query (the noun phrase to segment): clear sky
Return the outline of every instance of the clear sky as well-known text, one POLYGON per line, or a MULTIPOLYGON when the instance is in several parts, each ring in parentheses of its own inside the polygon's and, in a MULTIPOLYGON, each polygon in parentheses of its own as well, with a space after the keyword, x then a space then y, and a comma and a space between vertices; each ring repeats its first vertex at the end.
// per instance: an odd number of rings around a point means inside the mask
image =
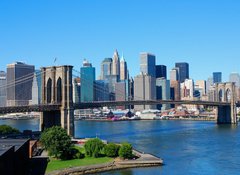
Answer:
POLYGON ((240 0, 20 0, 0 0, 0 70, 5 70, 7 64, 16 61, 23 61, 29 64, 33 64, 38 68, 42 66, 49 66, 54 64, 54 58, 57 57, 56 65, 67 64, 74 65, 75 70, 81 67, 83 59, 86 58, 97 68, 97 77, 100 72, 100 64, 104 57, 112 57, 114 50, 118 49, 120 56, 123 52, 130 70, 130 75, 134 76, 139 73, 139 53, 145 51, 155 54, 157 58, 157 64, 164 64, 168 66, 168 74, 170 69, 174 67, 175 62, 179 62, 184 61, 189 63, 190 67, 190 77, 194 79, 206 79, 211 75, 213 71, 222 71, 224 80, 228 80, 228 76, 230 72, 240 72, 240 0))

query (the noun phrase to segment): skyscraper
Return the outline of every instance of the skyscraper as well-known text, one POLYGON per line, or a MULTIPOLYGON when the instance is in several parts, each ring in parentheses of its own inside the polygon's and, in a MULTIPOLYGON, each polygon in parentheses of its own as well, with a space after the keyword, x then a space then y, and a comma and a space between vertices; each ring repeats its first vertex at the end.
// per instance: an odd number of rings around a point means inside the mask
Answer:
POLYGON ((167 79, 167 67, 164 65, 156 65, 156 78, 162 78, 162 77, 166 79, 167 79))
POLYGON ((170 99, 175 100, 180 100, 181 99, 180 92, 180 85, 179 81, 170 81, 170 87, 171 87, 173 91, 171 95, 172 98, 170 99))
POLYGON ((197 89, 200 93, 201 97, 205 95, 206 95, 206 81, 204 80, 197 80, 195 84, 195 89, 197 89))
POLYGON ((72 79, 73 83, 73 102, 78 104, 79 102, 80 104, 81 89, 81 80, 78 76, 77 78, 72 79))
POLYGON ((213 72, 213 83, 221 83, 222 81, 222 72, 213 72))
POLYGON ((6 77, 6 73, 4 71, 0 71, 0 107, 5 107, 6 105, 6 96, 7 98, 6 93, 6 88, 7 90, 6 84, 7 82, 6 77))
POLYGON ((149 53, 143 52, 145 53, 140 53, 140 72, 143 72, 141 73, 149 75, 155 78, 156 76, 156 59, 155 55, 149 53))
POLYGON ((186 80, 182 83, 181 84, 181 100, 193 100, 194 94, 194 83, 192 79, 184 79, 186 80))
POLYGON ((39 93, 39 89, 40 89, 42 88, 38 86, 37 76, 37 72, 35 71, 33 79, 32 88, 32 99, 31 104, 36 105, 38 105, 40 102, 39 93))
MULTIPOLYGON (((165 79, 165 78, 161 77, 163 78, 157 78, 156 81, 156 90, 157 88, 156 92, 157 98, 159 100, 170 100, 170 81, 165 79)), ((165 110, 170 109, 170 104, 164 104, 162 105, 157 105, 157 109, 161 110, 165 110)))
POLYGON ((95 101, 109 101, 110 96, 109 93, 110 95, 109 90, 109 84, 107 80, 96 80, 95 83, 95 101))
MULTIPOLYGON (((141 73, 141 74, 136 76, 134 79, 134 100, 155 100, 156 98, 156 79, 153 77, 152 76, 141 73)), ((154 105, 138 105, 134 106, 134 109, 136 110, 153 109, 157 107, 154 105)))
POLYGON ((240 77, 239 73, 233 72, 235 73, 231 73, 229 76, 229 82, 235 82, 235 85, 238 87, 240 87, 240 77))
POLYGON ((94 101, 94 91, 95 73, 95 68, 91 66, 93 65, 86 60, 84 60, 83 63, 83 68, 82 66, 80 70, 81 86, 81 102, 89 102, 94 101))
POLYGON ((128 77, 127 73, 128 74, 127 68, 127 64, 123 56, 122 57, 120 63, 120 80, 122 81, 128 79, 127 75, 128 77))
POLYGON ((9 106, 13 106, 28 105, 30 100, 32 100, 32 86, 34 71, 35 67, 32 65, 28 65, 24 63, 20 62, 14 62, 16 63, 8 64, 7 67, 7 87, 8 85, 7 92, 7 105, 9 106))
POLYGON ((116 49, 113 55, 112 66, 112 75, 115 75, 120 76, 120 64, 119 55, 117 50, 116 49))
POLYGON ((101 66, 101 80, 105 80, 107 78, 105 77, 112 74, 112 58, 106 58, 102 61, 101 66))
POLYGON ((185 81, 185 79, 189 79, 189 64, 185 62, 178 62, 180 63, 175 63, 175 67, 179 69, 179 73, 178 71, 179 78, 178 79, 180 82, 181 83, 185 81))
POLYGON ((178 80, 179 76, 179 68, 173 68, 170 72, 170 81, 178 81, 179 79, 178 80))
MULTIPOLYGON (((129 81, 120 81, 122 82, 117 82, 115 85, 115 100, 118 101, 124 101, 128 100, 127 87, 128 84, 126 83, 129 81)), ((125 109, 125 106, 119 106, 116 108, 121 109, 125 109)))

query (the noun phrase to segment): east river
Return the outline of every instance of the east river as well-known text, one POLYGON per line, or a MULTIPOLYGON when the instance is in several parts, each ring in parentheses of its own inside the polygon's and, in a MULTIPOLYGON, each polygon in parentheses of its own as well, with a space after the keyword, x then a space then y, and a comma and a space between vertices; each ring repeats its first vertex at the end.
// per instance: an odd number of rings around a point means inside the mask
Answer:
MULTIPOLYGON (((81 121, 75 121, 75 133, 76 137, 99 137, 99 138, 114 142, 129 142, 138 150, 156 155, 164 159, 165 165, 161 167, 142 168, 130 169, 118 171, 107 172, 101 174, 108 175, 116 174, 119 175, 148 175, 161 174, 165 175, 180 174, 184 175, 189 174, 193 175, 196 174, 216 174, 220 175, 231 174, 240 174, 240 126, 222 125, 218 125, 214 122, 190 121, 133 121, 111 122, 81 121)), ((32 120, 0 120, 0 124, 7 124, 17 128, 20 130, 28 129, 37 130, 39 129, 39 120, 36 119, 32 120)))

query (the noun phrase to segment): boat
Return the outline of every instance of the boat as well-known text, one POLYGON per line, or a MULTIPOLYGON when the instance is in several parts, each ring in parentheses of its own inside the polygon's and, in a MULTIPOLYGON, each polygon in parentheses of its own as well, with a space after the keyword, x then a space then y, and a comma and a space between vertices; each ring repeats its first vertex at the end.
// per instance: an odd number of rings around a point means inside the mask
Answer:
POLYGON ((159 116, 160 115, 160 111, 158 110, 146 110, 142 111, 139 115, 139 117, 143 120, 153 120, 159 116))

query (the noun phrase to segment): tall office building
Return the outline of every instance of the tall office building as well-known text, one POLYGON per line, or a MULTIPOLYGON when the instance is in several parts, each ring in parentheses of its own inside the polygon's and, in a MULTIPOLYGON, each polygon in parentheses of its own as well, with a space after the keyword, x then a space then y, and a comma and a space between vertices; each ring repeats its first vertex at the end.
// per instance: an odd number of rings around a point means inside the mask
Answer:
POLYGON ((156 78, 163 78, 167 79, 167 67, 164 65, 156 65, 156 78))
POLYGON ((170 81, 170 86, 172 89, 171 99, 174 100, 178 101, 179 100, 181 99, 180 90, 180 85, 179 81, 170 81))
POLYGON ((178 71, 179 78, 178 79, 180 82, 181 83, 185 81, 185 79, 189 79, 189 64, 185 62, 178 62, 180 63, 175 63, 175 67, 179 69, 179 73, 178 71))
MULTIPOLYGON (((118 101, 124 101, 128 100, 128 96, 127 91, 128 88, 127 87, 128 83, 127 85, 127 81, 123 81, 121 82, 117 82, 115 85, 115 100, 118 101)), ((121 109, 123 109, 121 110, 125 109, 125 106, 119 106, 116 108, 121 109)))
POLYGON ((35 67, 32 65, 28 65, 24 63, 20 62, 14 62, 16 63, 8 64, 7 67, 7 86, 8 84, 7 93, 7 106, 15 106, 28 105, 30 100, 32 100, 32 85, 35 67))
POLYGON ((95 73, 95 68, 91 66, 93 65, 86 60, 84 60, 83 63, 83 68, 82 66, 80 70, 81 86, 81 102, 89 102, 94 101, 94 91, 95 73))
POLYGON ((7 87, 6 86, 7 81, 6 78, 6 72, 2 71, 0 71, 0 107, 5 107, 6 105, 6 98, 7 100, 6 91, 7 87))
POLYGON ((39 92, 40 91, 38 90, 42 88, 38 86, 37 75, 36 71, 34 74, 32 86, 32 98, 31 103, 32 105, 36 105, 40 104, 39 92))
POLYGON ((78 104, 79 102, 80 104, 81 89, 81 80, 78 76, 77 78, 72 79, 73 83, 73 102, 78 104))
POLYGON ((211 77, 209 77, 206 82, 206 93, 208 94, 210 88, 213 84, 213 78, 211 77))
POLYGON ((206 95, 207 94, 206 91, 206 81, 204 80, 197 80, 195 83, 195 89, 199 91, 200 93, 200 95, 201 97, 206 95))
POLYGON ((156 59, 155 55, 149 53, 143 52, 145 53, 140 53, 140 72, 143 72, 141 73, 149 75, 155 78, 156 76, 156 59))
POLYGON ((40 104, 41 102, 42 97, 42 93, 41 84, 42 84, 41 79, 42 79, 41 75, 41 71, 39 70, 35 70, 33 79, 32 88, 32 99, 31 104, 40 104))
MULTIPOLYGON (((157 78, 156 81, 156 95, 158 100, 170 100, 170 81, 165 79, 165 78, 161 77, 163 78, 157 78)), ((161 105, 157 105, 157 109, 162 110, 162 111, 170 109, 170 104, 163 104, 161 105)))
POLYGON ((95 101, 109 101, 109 85, 108 81, 104 80, 96 80, 95 83, 95 101))
POLYGON ((229 76, 229 82, 235 82, 235 85, 238 87, 240 87, 240 77, 239 73, 233 72, 235 73, 231 73, 229 76))
POLYGON ((119 55, 117 50, 116 49, 113 55, 112 64, 112 75, 115 75, 120 76, 120 64, 119 55))
MULTIPOLYGON (((153 77, 152 76, 141 73, 141 74, 136 76, 134 79, 134 100, 155 100, 156 98, 156 79, 153 77)), ((154 105, 138 105, 134 106, 135 111, 136 110, 140 110, 139 111, 147 109, 154 109, 157 107, 154 105)))
POLYGON ((122 81, 128 79, 127 62, 126 64, 126 62, 123 56, 122 57, 120 63, 120 80, 122 81))
POLYGON ((222 72, 213 72, 213 83, 221 83, 222 81, 222 72))
POLYGON ((170 72, 170 81, 178 81, 179 79, 179 68, 173 68, 170 72))
POLYGON ((184 79, 186 80, 182 83, 181 84, 181 100, 193 100, 194 94, 194 83, 192 79, 184 79))
POLYGON ((105 77, 112 74, 112 58, 106 58, 102 61, 101 66, 101 80, 105 80, 107 78, 105 77))

